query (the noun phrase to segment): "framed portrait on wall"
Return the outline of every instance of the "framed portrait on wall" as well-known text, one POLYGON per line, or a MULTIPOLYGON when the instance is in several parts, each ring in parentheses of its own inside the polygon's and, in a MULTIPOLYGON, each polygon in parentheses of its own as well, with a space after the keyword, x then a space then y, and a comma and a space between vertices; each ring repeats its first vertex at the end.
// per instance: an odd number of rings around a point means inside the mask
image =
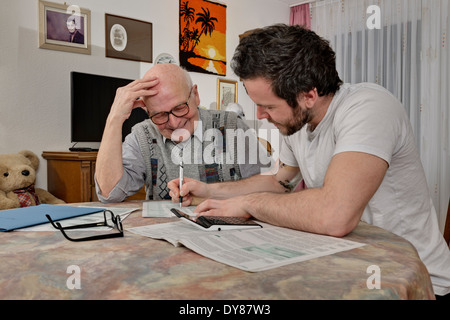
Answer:
POLYGON ((231 103, 237 103, 237 94, 238 90, 237 85, 237 81, 218 78, 217 81, 217 109, 220 110, 225 110, 226 107, 231 103))
POLYGON ((86 54, 91 54, 90 25, 90 10, 81 8, 76 5, 65 5, 43 1, 39 1, 39 48, 62 51, 86 54))
POLYGON ((152 63, 153 61, 152 34, 152 23, 144 21, 118 16, 109 14, 105 14, 105 51, 105 57, 152 63))

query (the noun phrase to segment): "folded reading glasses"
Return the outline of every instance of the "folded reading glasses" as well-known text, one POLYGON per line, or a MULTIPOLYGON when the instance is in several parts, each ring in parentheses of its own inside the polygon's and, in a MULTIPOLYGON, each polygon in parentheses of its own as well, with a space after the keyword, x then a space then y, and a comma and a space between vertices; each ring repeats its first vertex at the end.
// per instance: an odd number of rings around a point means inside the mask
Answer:
POLYGON ((61 232, 66 239, 76 242, 81 241, 99 240, 120 237, 124 237, 123 228, 120 216, 115 216, 110 210, 103 211, 104 221, 95 223, 90 223, 70 226, 64 227, 58 222, 53 221, 49 215, 46 215, 47 219, 49 220, 53 227, 61 231, 61 232), (109 227, 117 230, 119 232, 98 235, 85 237, 81 238, 72 238, 67 235, 66 230, 83 229, 93 228, 95 227, 109 227), (108 224, 112 221, 113 225, 108 224))

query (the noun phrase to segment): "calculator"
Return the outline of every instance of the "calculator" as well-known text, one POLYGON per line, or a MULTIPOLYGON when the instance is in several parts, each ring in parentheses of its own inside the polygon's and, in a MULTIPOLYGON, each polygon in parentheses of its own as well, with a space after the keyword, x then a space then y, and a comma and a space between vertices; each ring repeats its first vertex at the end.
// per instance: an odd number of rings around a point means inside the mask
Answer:
POLYGON ((220 231, 224 230, 247 229, 261 228, 263 227, 255 222, 255 221, 239 217, 227 217, 205 216, 200 216, 195 219, 175 208, 172 208, 171 211, 173 213, 178 217, 190 224, 195 226, 200 229, 207 231, 220 231))

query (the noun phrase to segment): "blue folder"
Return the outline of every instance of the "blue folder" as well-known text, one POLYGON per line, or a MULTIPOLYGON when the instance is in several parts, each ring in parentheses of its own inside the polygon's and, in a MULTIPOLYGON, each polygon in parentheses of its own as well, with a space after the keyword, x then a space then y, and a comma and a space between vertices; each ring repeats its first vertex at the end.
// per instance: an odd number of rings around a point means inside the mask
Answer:
POLYGON ((9 231, 22 228, 29 227, 46 223, 50 223, 46 216, 47 214, 51 217, 53 221, 57 221, 103 211, 101 208, 91 208, 68 206, 59 205, 41 204, 41 205, 5 210, 0 211, 0 232, 9 231))

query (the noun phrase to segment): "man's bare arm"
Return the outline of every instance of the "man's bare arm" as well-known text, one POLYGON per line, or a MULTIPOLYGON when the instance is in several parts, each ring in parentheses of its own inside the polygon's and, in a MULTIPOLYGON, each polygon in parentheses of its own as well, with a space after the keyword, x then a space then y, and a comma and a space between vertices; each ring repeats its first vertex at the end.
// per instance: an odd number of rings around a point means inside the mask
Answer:
MULTIPOLYGON (((358 224, 365 208, 379 187, 387 171, 388 164, 380 158, 368 154, 355 152, 346 152, 333 157, 326 174, 323 186, 319 188, 310 188, 297 192, 281 194, 270 192, 250 193, 224 200, 207 200, 196 207, 196 212, 200 215, 235 216, 248 217, 252 216, 259 220, 275 225, 303 231, 340 237, 345 235, 352 231, 358 224)), ((278 181, 285 181, 280 174, 278 181)), ((285 169, 280 173, 287 173, 285 169)))
MULTIPOLYGON (((237 181, 222 182, 211 184, 207 184, 193 179, 185 178, 185 182, 183 185, 181 194, 184 198, 184 205, 191 205, 194 198, 203 200, 208 199, 226 199, 237 196, 253 193, 264 192, 283 193, 290 192, 295 187, 294 182, 299 173, 299 168, 291 167, 281 163, 279 167, 270 173, 261 174, 237 181)), ((180 192, 178 178, 169 182, 168 186, 170 190, 170 194, 173 202, 178 202, 180 192)), ((199 204, 197 202, 193 204, 199 204)))
POLYGON ((271 193, 254 194, 246 196, 242 205, 249 208, 248 213, 258 219, 277 225, 310 232, 335 236, 344 236, 353 230, 357 225, 368 203, 378 189, 388 169, 388 164, 380 158, 369 154, 354 152, 345 152, 333 157, 326 174, 323 186, 319 188, 310 188, 297 193, 278 195, 271 193))

